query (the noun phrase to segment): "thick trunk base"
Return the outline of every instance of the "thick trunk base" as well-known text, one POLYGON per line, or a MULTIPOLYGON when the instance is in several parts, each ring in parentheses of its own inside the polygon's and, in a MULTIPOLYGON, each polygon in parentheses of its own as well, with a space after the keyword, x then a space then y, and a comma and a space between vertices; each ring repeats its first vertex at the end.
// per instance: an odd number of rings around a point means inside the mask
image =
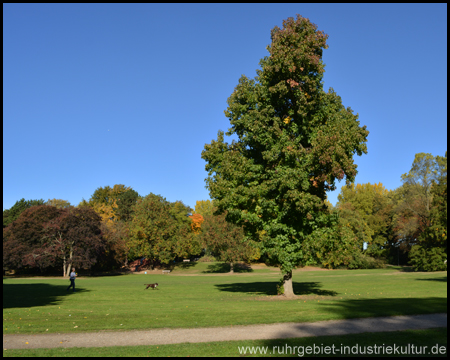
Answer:
POLYGON ((294 298, 295 296, 293 289, 292 276, 292 272, 288 272, 290 273, 284 274, 283 278, 284 282, 283 281, 284 292, 284 296, 288 298, 294 298))

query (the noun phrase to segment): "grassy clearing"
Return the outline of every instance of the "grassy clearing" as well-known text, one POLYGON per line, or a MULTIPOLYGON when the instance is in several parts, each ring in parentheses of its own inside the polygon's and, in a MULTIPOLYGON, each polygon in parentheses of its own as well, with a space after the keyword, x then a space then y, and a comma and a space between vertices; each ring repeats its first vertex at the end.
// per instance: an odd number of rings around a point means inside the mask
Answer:
POLYGON ((365 356, 370 356, 369 352, 378 351, 379 355, 373 354, 373 356, 413 356, 415 354, 401 355, 401 351, 405 352, 408 346, 414 345, 416 354, 420 351, 419 356, 446 356, 447 334, 447 328, 440 329, 414 330, 391 332, 356 334, 341 336, 325 336, 310 338, 303 338, 272 340, 234 341, 203 343, 194 344, 188 343, 170 345, 148 346, 126 346, 91 348, 66 348, 44 349, 14 350, 3 350, 3 357, 93 357, 156 356, 160 357, 167 356, 244 356, 243 347, 246 352, 245 356, 293 356, 298 357, 302 352, 306 356, 315 356, 312 353, 308 354, 308 345, 313 352, 315 345, 317 350, 335 346, 335 354, 329 353, 320 356, 344 356, 342 352, 346 351, 346 356, 362 356, 354 353, 356 344, 362 350, 366 347, 365 356), (267 347, 266 354, 259 352, 250 355, 249 347, 267 347), (393 348, 391 354, 387 354, 389 345, 393 348), (437 355, 432 353, 436 348, 440 350, 437 355), (381 345, 384 345, 385 354, 382 353, 381 345), (400 354, 393 353, 395 348, 400 354), (377 351, 374 345, 378 346, 377 351))
POLYGON ((395 268, 370 270, 294 271, 294 291, 301 297, 288 301, 276 301, 276 284, 280 276, 279 272, 270 268, 257 269, 232 275, 215 272, 210 263, 199 263, 183 268, 176 268, 169 276, 158 273, 124 275, 103 277, 82 277, 76 280, 77 292, 65 292, 70 281, 62 279, 39 278, 25 279, 3 278, 3 334, 26 333, 84 332, 103 330, 122 330, 164 328, 184 328, 290 322, 301 322, 379 316, 405 315, 447 312, 447 272, 423 273, 405 272, 395 268), (144 284, 159 282, 159 290, 145 290, 144 284))

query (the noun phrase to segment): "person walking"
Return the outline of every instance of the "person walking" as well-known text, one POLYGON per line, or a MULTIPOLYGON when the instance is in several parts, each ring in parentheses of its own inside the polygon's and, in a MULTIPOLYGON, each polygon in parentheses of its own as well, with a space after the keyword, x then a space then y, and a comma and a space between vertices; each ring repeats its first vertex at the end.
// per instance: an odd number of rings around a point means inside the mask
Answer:
POLYGON ((72 272, 70 274, 70 281, 71 283, 67 289, 68 292, 70 288, 73 287, 73 292, 75 292, 75 279, 76 277, 75 268, 72 268, 72 272))

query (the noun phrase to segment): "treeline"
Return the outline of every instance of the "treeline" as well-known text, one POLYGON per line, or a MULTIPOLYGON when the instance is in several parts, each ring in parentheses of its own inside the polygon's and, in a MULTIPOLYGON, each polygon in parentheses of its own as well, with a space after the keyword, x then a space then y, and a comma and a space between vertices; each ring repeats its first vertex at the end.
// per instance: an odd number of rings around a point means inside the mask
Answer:
POLYGON ((329 204, 330 213, 335 214, 335 228, 341 235, 337 243, 322 229, 317 231, 310 241, 304 244, 309 256, 309 262, 318 263, 331 268, 341 266, 356 268, 378 267, 385 263, 405 265, 412 265, 416 270, 427 271, 445 270, 447 255, 447 152, 443 157, 422 153, 416 154, 410 172, 401 175, 402 185, 394 190, 388 190, 381 184, 352 184, 341 189, 336 207, 329 204))
POLYGON ((62 270, 63 276, 67 276, 72 266, 99 271, 109 271, 127 267, 128 263, 136 259, 147 258, 153 266, 169 265, 178 260, 208 255, 230 263, 233 272, 233 262, 254 260, 258 258, 258 251, 248 243, 244 243, 242 229, 226 222, 225 215, 213 215, 214 210, 212 201, 197 201, 195 210, 186 205, 182 201, 170 202, 160 195, 150 194, 146 196, 141 196, 131 188, 121 184, 97 188, 88 201, 83 199, 77 206, 72 206, 68 201, 60 199, 38 200, 19 200, 9 209, 3 211, 3 270, 14 269, 24 271, 35 269, 45 272, 62 270))
MULTIPOLYGON (((270 257, 260 251, 259 239, 246 239, 243 229, 226 221, 228 213, 218 214, 213 201, 197 201, 194 210, 180 201, 170 202, 160 195, 141 196, 125 184, 97 188, 88 201, 83 199, 77 206, 72 206, 68 201, 59 199, 18 201, 9 209, 3 211, 3 269, 18 269, 63 270, 63 276, 67 275, 72 266, 99 271, 117 270, 138 258, 146 258, 154 265, 168 265, 178 260, 206 255, 230 264, 231 272, 235 262, 261 260, 270 263, 270 257)), ((369 268, 382 267, 385 263, 413 265, 416 270, 433 271, 446 269, 447 247, 447 153, 444 157, 421 153, 416 155, 410 171, 401 176, 403 185, 394 190, 388 190, 381 184, 351 184, 342 188, 335 208, 327 201, 329 213, 322 218, 321 223, 302 244, 303 265, 319 265, 330 268, 369 268)), ((264 237, 264 231, 258 235, 264 237)))

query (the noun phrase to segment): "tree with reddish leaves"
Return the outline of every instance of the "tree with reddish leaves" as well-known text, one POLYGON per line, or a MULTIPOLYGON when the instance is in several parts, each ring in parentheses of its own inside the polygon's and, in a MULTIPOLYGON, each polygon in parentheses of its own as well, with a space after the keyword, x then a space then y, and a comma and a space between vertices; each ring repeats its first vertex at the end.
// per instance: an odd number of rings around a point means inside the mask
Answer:
POLYGON ((253 244, 244 241, 244 232, 242 228, 226 221, 226 214, 220 215, 207 215, 202 225, 200 236, 201 240, 205 246, 213 252, 215 257, 219 260, 230 264, 230 272, 234 273, 234 268, 233 264, 240 261, 244 261, 246 262, 252 259, 255 255, 259 253, 253 244))
POLYGON ((104 252, 104 241, 101 235, 100 224, 101 219, 93 210, 87 207, 77 208, 58 208, 46 205, 47 206, 35 206, 24 211, 17 220, 3 230, 3 246, 4 266, 19 268, 23 266, 44 268, 58 266, 63 266, 63 276, 68 276, 71 266, 90 268, 104 252))
POLYGON ((207 163, 206 168, 208 172, 207 187, 219 213, 227 212, 227 221, 243 227, 246 238, 260 242, 261 249, 271 262, 280 267, 286 296, 293 296, 292 270, 305 261, 301 243, 321 224, 326 222, 321 219, 329 214, 325 201, 327 192, 335 189, 335 181, 346 178, 347 183, 353 182, 357 173, 353 157, 367 152, 366 144, 368 133, 365 126, 361 127, 357 117, 349 107, 345 108, 339 96, 331 88, 327 93, 323 89, 324 64, 321 60, 328 36, 307 19, 298 15, 283 21, 283 28, 275 27, 271 33, 272 42, 267 48, 270 54, 260 61, 261 68, 254 80, 243 76, 228 100, 228 107, 225 113, 231 124, 227 136, 235 135, 239 139, 230 143, 224 142, 224 131, 219 131, 217 140, 205 145, 202 157, 207 163))

